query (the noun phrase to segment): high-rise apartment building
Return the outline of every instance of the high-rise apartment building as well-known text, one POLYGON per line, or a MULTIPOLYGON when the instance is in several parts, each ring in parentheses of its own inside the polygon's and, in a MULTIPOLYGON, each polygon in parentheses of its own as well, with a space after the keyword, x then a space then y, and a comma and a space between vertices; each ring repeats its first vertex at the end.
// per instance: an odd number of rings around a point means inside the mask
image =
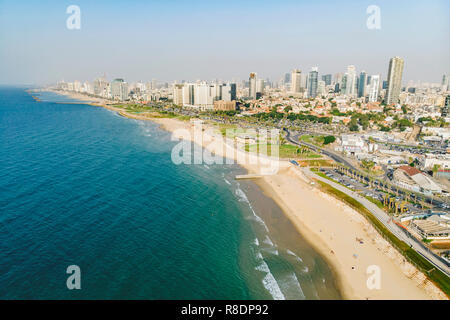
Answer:
POLYGON ((286 73, 284 77, 284 82, 285 84, 290 83, 291 83, 291 75, 290 73, 286 73))
POLYGON ((321 80, 322 78, 322 82, 323 80, 326 86, 331 85, 332 79, 332 75, 330 74, 325 74, 327 75, 322 75, 321 80))
POLYGON ((399 57, 395 57, 390 59, 388 73, 386 98, 385 101, 387 105, 399 103, 399 97, 401 89, 402 80, 402 76, 404 64, 404 60, 399 57))
POLYGON ((183 99, 183 105, 194 105, 194 91, 195 85, 191 83, 185 83, 183 86, 183 93, 182 91, 183 99))
POLYGON ((363 70, 360 74, 358 84, 358 97, 364 97, 366 94, 366 89, 367 73, 364 71, 363 70))
POLYGON ((123 101, 127 99, 128 97, 128 84, 122 79, 114 79, 111 83, 111 95, 112 99, 117 100, 123 101))
POLYGON ((293 93, 300 93, 301 91, 302 86, 301 81, 302 73, 301 75, 301 70, 297 69, 294 69, 291 73, 291 90, 289 90, 293 93))
POLYGON ((356 84, 357 80, 356 69, 354 65, 350 65, 347 67, 347 71, 344 76, 343 79, 342 89, 344 94, 352 97, 356 96, 356 84))
POLYGON ((108 83, 105 79, 101 77, 94 80, 94 84, 93 91, 94 95, 105 97, 106 95, 106 88, 108 87, 108 83))
POLYGON ((253 99, 256 99, 256 73, 250 73, 249 80, 249 97, 253 99))
POLYGON ((256 98, 258 99, 263 95, 265 86, 265 82, 264 79, 257 79, 256 86, 256 98))
POLYGON ((378 100, 380 84, 380 75, 372 75, 371 77, 371 81, 368 88, 368 101, 371 102, 375 102, 378 100))
POLYGON ((449 91, 450 89, 450 75, 443 75, 442 84, 442 89, 445 93, 445 91, 449 91))
POLYGON ((236 85, 237 84, 233 83, 222 84, 222 93, 221 100, 227 101, 231 101, 236 100, 236 85))
POLYGON ((183 92, 184 84, 174 84, 173 97, 173 103, 180 106, 183 105, 183 92))
POLYGON ((316 67, 315 66, 309 74, 308 79, 308 97, 310 98, 314 98, 317 96, 318 82, 318 68, 316 67))

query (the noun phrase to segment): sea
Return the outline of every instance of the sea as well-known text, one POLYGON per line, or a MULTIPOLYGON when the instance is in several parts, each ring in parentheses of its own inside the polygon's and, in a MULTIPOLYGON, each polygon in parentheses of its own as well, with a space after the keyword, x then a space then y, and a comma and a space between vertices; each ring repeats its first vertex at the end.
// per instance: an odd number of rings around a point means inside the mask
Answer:
POLYGON ((273 200, 251 181, 236 180, 235 176, 246 172, 238 165, 175 165, 171 159, 172 148, 179 142, 155 123, 125 118, 112 111, 50 92, 29 92, 30 88, 2 86, 0 90, 0 299, 342 299, 335 275, 328 264, 302 236, 273 200), (76 265, 79 269, 79 289, 67 285, 72 274, 68 267, 76 265))

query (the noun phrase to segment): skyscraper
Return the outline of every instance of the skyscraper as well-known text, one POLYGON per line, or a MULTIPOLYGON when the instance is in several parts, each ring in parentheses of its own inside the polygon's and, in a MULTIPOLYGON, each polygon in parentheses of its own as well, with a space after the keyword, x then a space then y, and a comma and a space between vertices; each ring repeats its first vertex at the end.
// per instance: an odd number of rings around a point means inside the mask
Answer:
POLYGON ((291 75, 290 73, 286 73, 284 79, 284 83, 286 84, 291 82, 291 75))
POLYGON ((350 65, 347 67, 347 71, 344 76, 343 81, 342 89, 344 90, 344 94, 348 95, 349 96, 356 96, 356 84, 357 80, 356 69, 354 65, 350 65))
POLYGON ((360 74, 358 84, 358 97, 364 97, 366 93, 366 89, 367 73, 364 71, 363 70, 360 74))
POLYGON ((324 81, 326 86, 331 85, 332 77, 332 75, 330 74, 325 74, 327 75, 322 75, 322 81, 324 81))
POLYGON ((442 84, 442 90, 445 91, 449 91, 450 85, 450 75, 443 75, 442 84))
POLYGON ((123 101, 127 99, 128 97, 128 84, 122 79, 114 79, 111 83, 111 93, 112 99, 117 100, 123 101))
POLYGON ((222 100, 227 101, 231 101, 236 100, 236 84, 234 83, 230 83, 222 85, 222 100))
POLYGON ((311 69, 313 70, 309 73, 308 82, 308 97, 310 98, 314 98, 317 96, 318 78, 318 68, 316 67, 314 68, 311 69))
POLYGON ((194 105, 194 89, 195 85, 191 83, 185 83, 183 87, 183 93, 182 91, 183 97, 183 105, 194 105))
POLYGON ((388 84, 385 102, 387 105, 394 104, 398 103, 399 99, 399 95, 401 90, 402 76, 404 64, 404 60, 399 57, 395 57, 390 59, 388 74, 388 84))
POLYGON ((301 92, 301 70, 297 69, 294 69, 291 74, 291 89, 290 91, 294 93, 298 93, 301 92))
POLYGON ((249 80, 249 97, 253 99, 256 99, 256 73, 250 73, 249 80))
POLYGON ((174 84, 173 95, 173 103, 180 106, 183 105, 183 92, 184 84, 174 84))
POLYGON ((371 77, 371 81, 368 88, 368 93, 369 97, 368 101, 371 102, 376 102, 378 99, 380 84, 380 75, 372 75, 371 77))
POLYGON ((264 91, 265 84, 264 79, 257 79, 256 84, 256 98, 258 99, 263 95, 264 91))

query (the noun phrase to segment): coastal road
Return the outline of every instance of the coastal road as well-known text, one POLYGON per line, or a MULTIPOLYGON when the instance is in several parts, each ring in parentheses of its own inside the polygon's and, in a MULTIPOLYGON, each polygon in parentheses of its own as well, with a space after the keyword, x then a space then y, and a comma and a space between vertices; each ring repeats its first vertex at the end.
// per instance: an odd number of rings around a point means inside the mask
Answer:
POLYGON ((302 134, 302 133, 291 134, 291 132, 287 129, 285 129, 286 135, 286 139, 290 142, 296 145, 302 146, 302 145, 307 147, 313 150, 318 153, 323 154, 329 157, 339 163, 341 163, 352 169, 356 171, 358 171, 358 169, 354 167, 351 163, 342 157, 332 152, 306 142, 300 142, 299 139, 302 134))
POLYGON ((307 167, 302 169, 303 173, 308 177, 316 179, 328 184, 340 191, 360 202, 364 206, 391 232, 399 239, 405 242, 412 248, 445 274, 450 277, 450 271, 449 264, 447 263, 441 258, 432 252, 418 240, 410 236, 406 233, 397 225, 393 221, 386 212, 382 210, 372 202, 356 193, 334 182, 324 178, 314 173, 307 167))
MULTIPOLYGON (((351 169, 357 172, 361 171, 343 157, 333 152, 306 142, 299 140, 300 136, 305 133, 291 133, 287 128, 282 129, 286 132, 286 140, 293 144, 300 146, 305 146, 311 149, 320 154, 325 155, 332 159, 338 163, 342 164, 351 169)), ((423 194, 417 194, 417 199, 422 200, 439 207, 450 200, 439 200, 428 196, 423 194)), ((406 195, 405 191, 399 188, 398 187, 398 191, 402 196, 406 195)))

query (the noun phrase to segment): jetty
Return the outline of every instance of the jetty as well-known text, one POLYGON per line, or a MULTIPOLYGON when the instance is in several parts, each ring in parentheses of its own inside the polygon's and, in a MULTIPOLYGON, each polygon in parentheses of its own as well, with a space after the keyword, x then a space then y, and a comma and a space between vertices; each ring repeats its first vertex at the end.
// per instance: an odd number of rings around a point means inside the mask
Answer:
POLYGON ((237 180, 250 179, 254 179, 261 178, 265 175, 257 174, 246 174, 244 175, 236 175, 235 179, 237 180))

